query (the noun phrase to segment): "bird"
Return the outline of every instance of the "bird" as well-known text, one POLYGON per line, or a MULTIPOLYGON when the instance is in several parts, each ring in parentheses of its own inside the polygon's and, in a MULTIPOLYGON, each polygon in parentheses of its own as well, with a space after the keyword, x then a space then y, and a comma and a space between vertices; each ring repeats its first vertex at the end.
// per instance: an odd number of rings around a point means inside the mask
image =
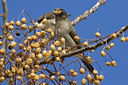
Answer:
MULTIPOLYGON (((53 27, 53 32, 54 30, 55 36, 56 38, 61 37, 65 38, 65 46, 63 46, 67 49, 68 48, 74 47, 73 46, 81 44, 81 41, 79 40, 75 40, 74 37, 79 35, 77 33, 76 31, 72 25, 69 19, 69 15, 70 16, 64 9, 60 8, 57 8, 52 11, 53 12, 46 13, 42 16, 39 18, 38 18, 37 22, 40 23, 41 23, 43 19, 47 19, 48 23, 47 21, 47 26, 53 27), (58 31, 55 31, 56 30, 58 31)), ((94 69, 92 65, 88 63, 86 59, 82 56, 77 55, 77 57, 81 59, 81 60, 90 72, 92 73, 94 69)), ((72 51, 82 48, 82 46, 79 46, 74 48, 70 51, 72 51)))

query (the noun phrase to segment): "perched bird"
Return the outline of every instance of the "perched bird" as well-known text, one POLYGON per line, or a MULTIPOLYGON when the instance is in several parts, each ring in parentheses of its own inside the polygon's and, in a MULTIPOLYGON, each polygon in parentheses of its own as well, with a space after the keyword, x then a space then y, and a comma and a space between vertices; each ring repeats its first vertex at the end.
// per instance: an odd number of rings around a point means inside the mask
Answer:
MULTIPOLYGON (((48 23, 47 21, 47 26, 49 26, 53 27, 53 32, 54 30, 55 36, 56 38, 61 37, 65 38, 65 48, 72 47, 76 45, 81 44, 81 41, 79 40, 76 41, 74 38, 76 35, 77 37, 77 34, 74 28, 70 22, 69 17, 71 15, 67 14, 67 13, 66 11, 60 8, 55 9, 53 10, 55 11, 47 13, 40 17, 37 22, 40 23, 41 23, 43 19, 47 19, 48 23)), ((94 69, 91 64, 89 64, 83 56, 76 55, 78 56, 76 57, 79 57, 90 72, 91 72, 91 74, 94 69)), ((76 50, 81 48, 81 46, 74 48, 70 51, 76 50)))

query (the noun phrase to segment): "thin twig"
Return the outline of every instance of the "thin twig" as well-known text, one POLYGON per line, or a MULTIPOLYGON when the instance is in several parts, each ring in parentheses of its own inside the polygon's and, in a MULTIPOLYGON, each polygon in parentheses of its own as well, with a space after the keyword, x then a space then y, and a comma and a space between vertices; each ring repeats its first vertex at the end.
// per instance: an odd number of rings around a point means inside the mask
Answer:
POLYGON ((73 26, 74 26, 80 22, 81 21, 86 19, 89 15, 93 13, 102 5, 106 3, 106 0, 102 0, 98 1, 88 12, 88 10, 84 12, 84 14, 79 16, 71 22, 73 26))

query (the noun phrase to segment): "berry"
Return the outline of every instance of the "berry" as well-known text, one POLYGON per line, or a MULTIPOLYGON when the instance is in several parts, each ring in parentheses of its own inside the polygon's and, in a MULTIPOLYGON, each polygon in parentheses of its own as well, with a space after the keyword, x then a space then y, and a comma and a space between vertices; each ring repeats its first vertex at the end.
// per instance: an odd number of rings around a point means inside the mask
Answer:
POLYGON ((21 21, 22 23, 26 23, 26 18, 25 17, 21 19, 21 21))
POLYGON ((116 61, 111 61, 111 65, 114 67, 116 67, 117 66, 116 61))
POLYGON ((96 32, 95 35, 97 37, 101 37, 101 34, 98 32, 96 32))
POLYGON ((101 56, 105 57, 106 55, 105 51, 101 51, 101 56))
POLYGON ((79 72, 82 74, 86 73, 85 72, 85 69, 84 68, 80 68, 79 72))
POLYGON ((21 22, 19 20, 16 22, 16 26, 20 27, 21 26, 21 22))

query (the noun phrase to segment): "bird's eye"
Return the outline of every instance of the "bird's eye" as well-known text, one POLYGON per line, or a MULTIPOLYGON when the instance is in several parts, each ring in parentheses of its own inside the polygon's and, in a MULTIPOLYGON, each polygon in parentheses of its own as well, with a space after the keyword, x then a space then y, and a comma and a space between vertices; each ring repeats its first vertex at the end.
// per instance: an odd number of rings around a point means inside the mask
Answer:
POLYGON ((46 19, 50 19, 48 16, 46 19))
POLYGON ((63 13, 65 12, 61 11, 62 14, 65 14, 63 13))

